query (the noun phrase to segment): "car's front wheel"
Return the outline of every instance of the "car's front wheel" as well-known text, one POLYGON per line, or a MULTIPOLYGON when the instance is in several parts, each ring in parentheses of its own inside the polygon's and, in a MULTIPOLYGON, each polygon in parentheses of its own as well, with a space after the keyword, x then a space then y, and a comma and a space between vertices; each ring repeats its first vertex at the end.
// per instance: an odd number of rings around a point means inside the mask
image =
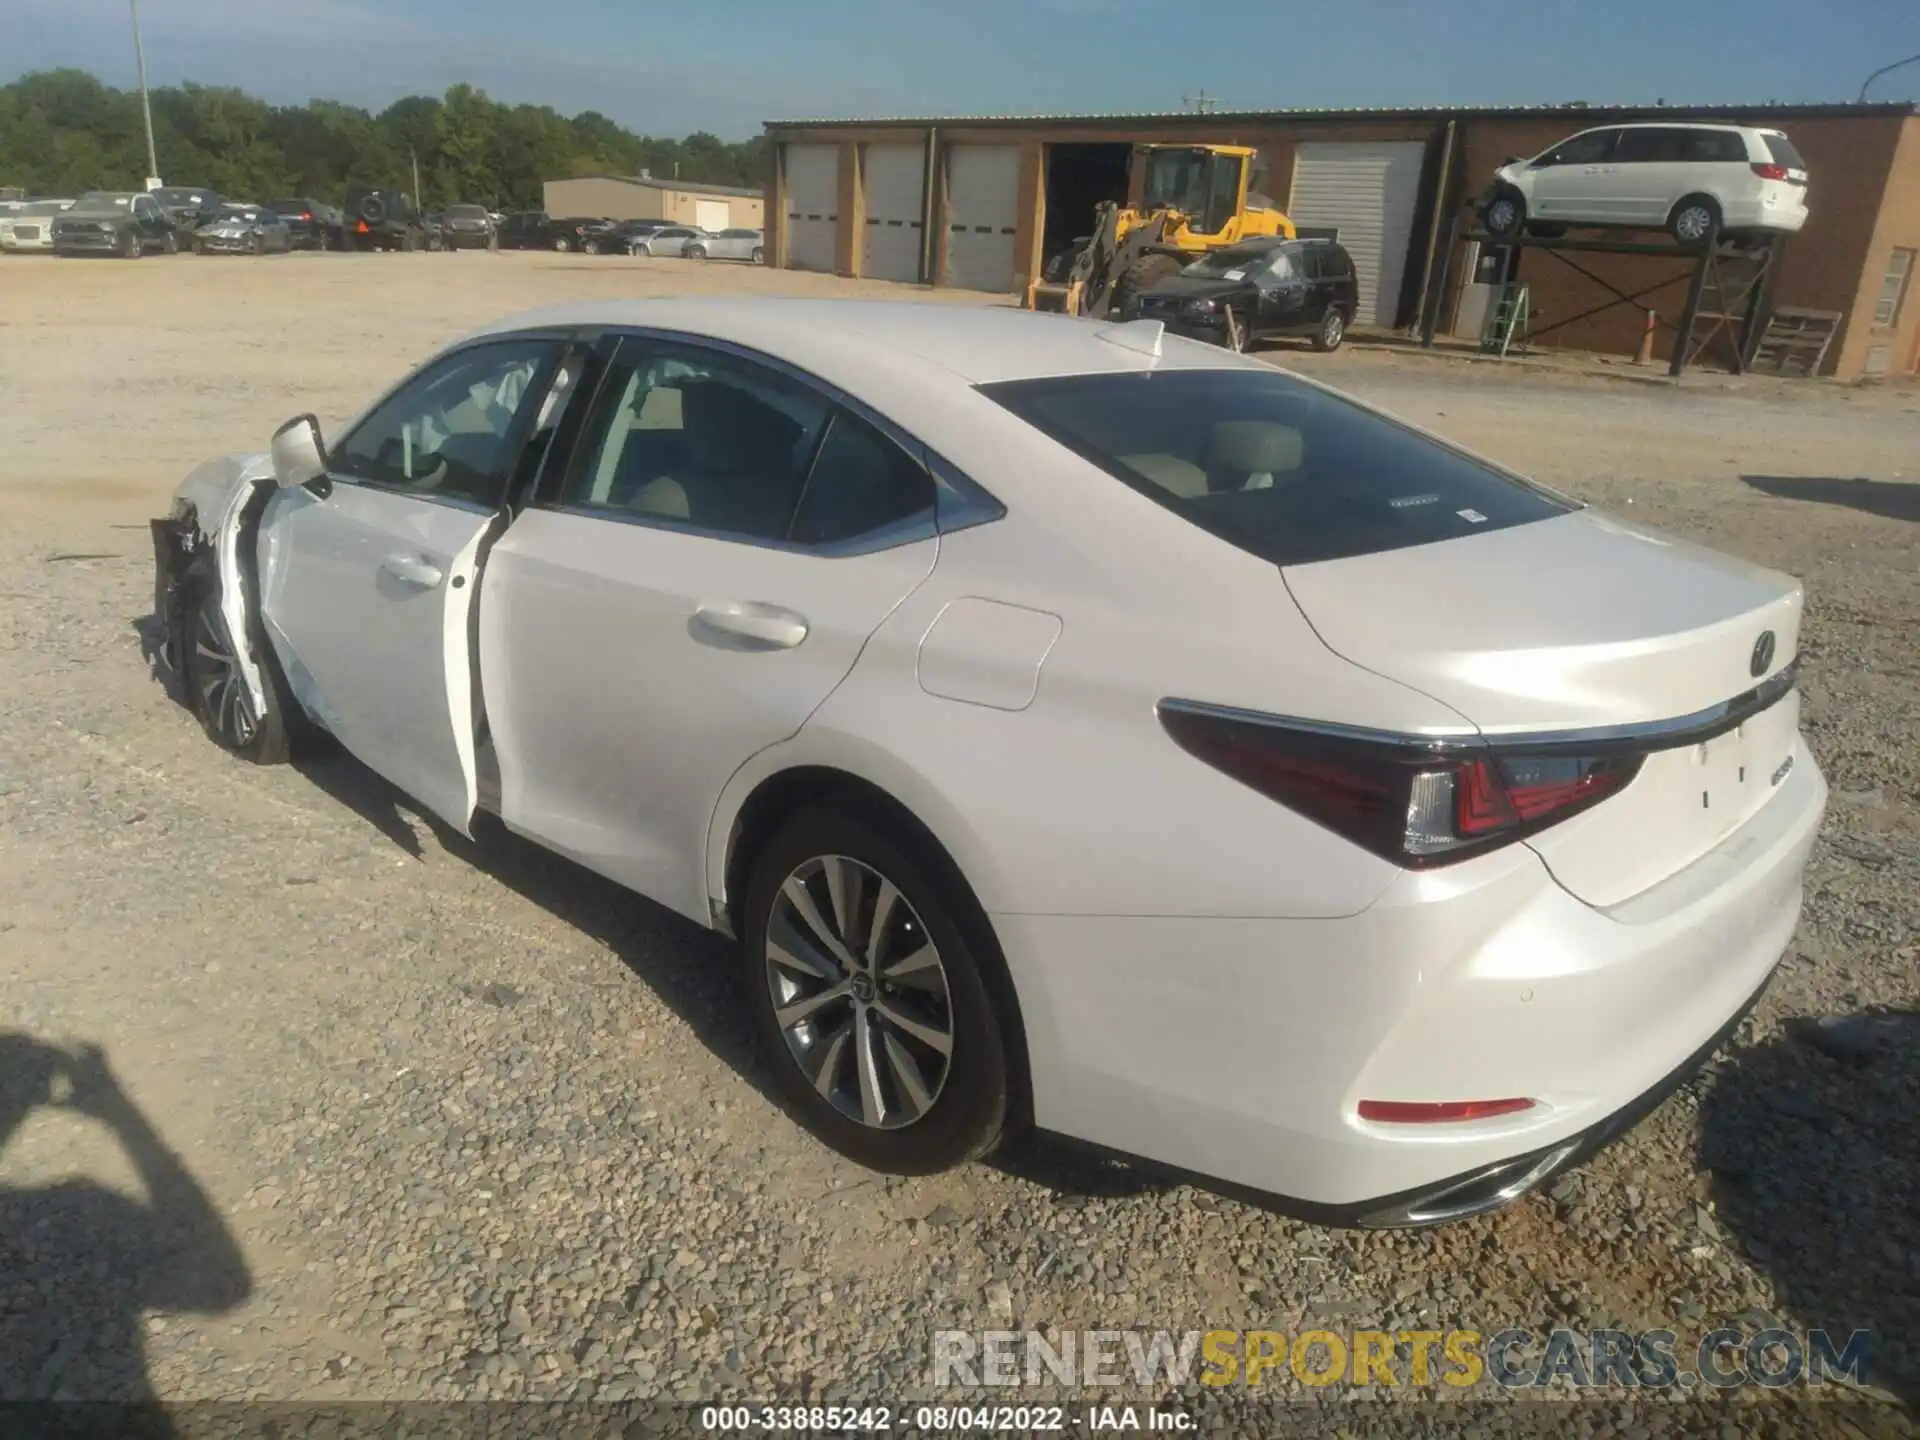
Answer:
POLYGON ((1488 203, 1483 214, 1483 222, 1488 233, 1503 238, 1520 236, 1527 222, 1525 200, 1518 191, 1510 188, 1502 188, 1488 203))
POLYGON ((998 1144, 1010 1114, 1012 1079, 1005 1035, 975 949, 958 918, 961 903, 914 848, 865 818, 837 809, 814 809, 790 819, 759 852, 747 887, 742 938, 755 1026, 781 1096, 800 1122, 834 1149, 869 1168, 896 1174, 930 1174, 980 1156, 998 1144))
POLYGON ((1224 342, 1227 348, 1237 353, 1242 353, 1247 349, 1250 339, 1248 323, 1242 312, 1232 307, 1227 307, 1224 316, 1225 327, 1224 334, 1224 342))
POLYGON ((567 253, 572 248, 568 240, 564 237, 556 237, 553 242, 553 248, 556 253, 567 253))
POLYGON ((239 663, 222 610, 219 587, 210 584, 193 600, 184 617, 189 632, 184 638, 184 677, 192 706, 209 736, 223 748, 252 763, 269 764, 285 761, 290 753, 284 702, 271 672, 265 676, 268 698, 264 709, 257 705, 239 663))

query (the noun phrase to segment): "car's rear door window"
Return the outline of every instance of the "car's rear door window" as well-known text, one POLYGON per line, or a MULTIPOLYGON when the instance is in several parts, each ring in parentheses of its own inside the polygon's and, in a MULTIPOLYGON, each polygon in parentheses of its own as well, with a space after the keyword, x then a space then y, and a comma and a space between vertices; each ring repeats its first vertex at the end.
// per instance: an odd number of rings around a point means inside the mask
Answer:
POLYGON ((1234 370, 1079 376, 996 383, 981 391, 1070 450, 1184 519, 1249 553, 1281 565, 1303 564, 1403 548, 1499 530, 1566 513, 1573 504, 1363 408, 1278 372, 1234 370))

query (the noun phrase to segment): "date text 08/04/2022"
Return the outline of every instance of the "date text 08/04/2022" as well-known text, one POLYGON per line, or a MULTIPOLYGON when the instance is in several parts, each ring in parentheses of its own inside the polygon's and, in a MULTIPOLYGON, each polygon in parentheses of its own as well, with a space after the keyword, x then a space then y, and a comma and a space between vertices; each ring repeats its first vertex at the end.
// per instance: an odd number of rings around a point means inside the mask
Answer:
POLYGON ((1095 1433, 1141 1431, 1170 1433, 1193 1431, 1196 1421, 1186 1410, 1151 1405, 1103 1404, 1071 1408, 1061 1405, 920 1405, 906 1406, 837 1406, 743 1405, 702 1407, 699 1426, 704 1431, 746 1433, 882 1433, 897 1428, 923 1434, 1001 1432, 1024 1434, 1073 1430, 1095 1433))

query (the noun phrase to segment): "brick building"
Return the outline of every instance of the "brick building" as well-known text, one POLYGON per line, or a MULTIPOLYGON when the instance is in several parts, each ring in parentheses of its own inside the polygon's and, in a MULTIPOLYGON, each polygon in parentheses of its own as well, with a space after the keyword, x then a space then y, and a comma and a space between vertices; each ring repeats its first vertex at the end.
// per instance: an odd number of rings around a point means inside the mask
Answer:
MULTIPOLYGON (((1508 157, 1533 155, 1578 129, 1627 121, 1696 119, 1784 129, 1808 162, 1810 220, 1783 248, 1771 303, 1841 314, 1822 372, 1846 378, 1920 370, 1920 263, 1920 115, 1912 104, 1245 112, 1232 114, 768 122, 775 157, 766 205, 771 263, 789 267, 1007 292, 1021 291, 1051 253, 1087 232, 1096 202, 1125 198, 1130 148, 1139 143, 1228 143, 1256 147, 1261 188, 1307 232, 1336 232, 1363 272, 1362 324, 1409 327, 1432 299, 1446 329, 1463 322, 1463 254, 1444 264, 1449 226, 1508 157)), ((1548 344, 1630 354, 1639 344, 1645 320, 1636 308, 1617 306, 1568 325, 1563 322, 1612 299, 1605 287, 1546 257, 1529 257, 1526 273, 1540 325, 1554 325, 1548 344)), ((1649 289, 1642 304, 1672 321, 1683 308, 1689 269, 1673 257, 1585 253, 1579 263, 1626 293, 1649 289)))

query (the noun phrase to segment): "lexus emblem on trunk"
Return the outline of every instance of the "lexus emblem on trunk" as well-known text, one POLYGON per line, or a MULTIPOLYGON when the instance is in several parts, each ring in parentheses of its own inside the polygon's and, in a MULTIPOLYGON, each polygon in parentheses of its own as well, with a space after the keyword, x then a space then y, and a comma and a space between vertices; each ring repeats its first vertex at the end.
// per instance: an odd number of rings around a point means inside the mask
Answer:
POLYGON ((1768 629, 1760 635, 1753 648, 1750 665, 1750 673, 1755 677, 1764 676, 1771 664, 1775 653, 1776 639, 1774 632, 1768 629))

